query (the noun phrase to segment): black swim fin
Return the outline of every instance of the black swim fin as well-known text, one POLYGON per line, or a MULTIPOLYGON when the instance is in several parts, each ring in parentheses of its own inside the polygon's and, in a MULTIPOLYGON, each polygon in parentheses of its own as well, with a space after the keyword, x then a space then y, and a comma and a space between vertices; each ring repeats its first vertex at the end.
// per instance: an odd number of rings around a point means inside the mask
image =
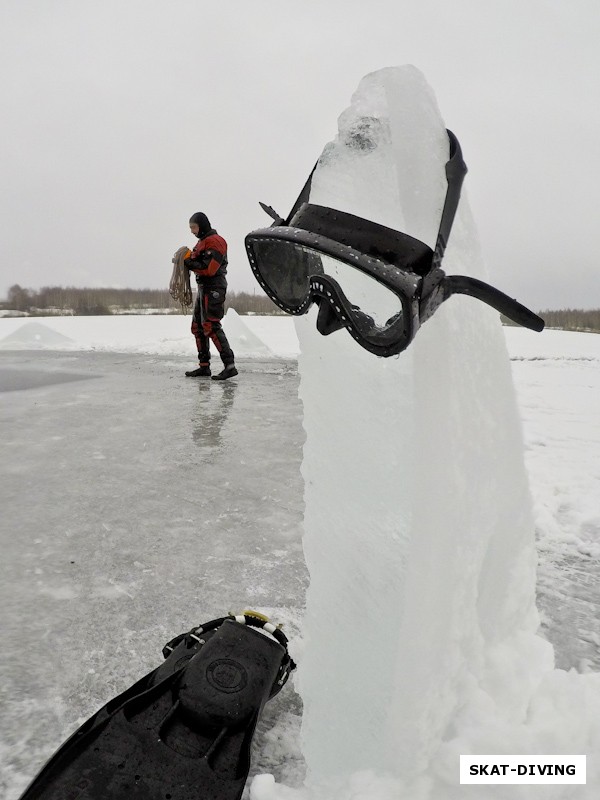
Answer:
POLYGON ((256 724, 265 703, 281 689, 295 666, 287 651, 287 638, 269 620, 253 611, 242 615, 220 618, 173 639, 164 649, 165 663, 104 706, 62 745, 23 794, 21 800, 210 800, 236 800, 241 797, 250 767, 250 747, 256 724))

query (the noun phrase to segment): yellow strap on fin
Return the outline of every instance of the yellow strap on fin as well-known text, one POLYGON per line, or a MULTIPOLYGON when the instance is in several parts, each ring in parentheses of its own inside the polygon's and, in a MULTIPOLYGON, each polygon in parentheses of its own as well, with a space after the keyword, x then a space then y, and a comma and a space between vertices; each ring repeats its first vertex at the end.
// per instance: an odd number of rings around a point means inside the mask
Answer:
POLYGON ((269 618, 265 615, 264 615, 259 612, 249 609, 245 609, 242 613, 247 616, 257 619, 264 622, 269 622, 269 618))

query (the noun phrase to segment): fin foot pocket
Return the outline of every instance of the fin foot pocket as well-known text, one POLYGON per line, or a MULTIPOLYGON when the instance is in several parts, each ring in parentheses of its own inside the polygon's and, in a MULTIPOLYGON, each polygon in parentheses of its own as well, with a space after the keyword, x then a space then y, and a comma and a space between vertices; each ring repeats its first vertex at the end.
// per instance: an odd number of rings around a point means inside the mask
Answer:
POLYGON ((199 800, 210 797, 226 800, 240 800, 250 766, 250 747, 257 723, 265 703, 282 688, 294 666, 287 650, 287 640, 283 633, 259 612, 245 611, 243 615, 223 617, 204 624, 174 638, 164 648, 165 662, 97 712, 57 751, 22 796, 22 800, 164 800, 170 796, 175 800, 199 800))

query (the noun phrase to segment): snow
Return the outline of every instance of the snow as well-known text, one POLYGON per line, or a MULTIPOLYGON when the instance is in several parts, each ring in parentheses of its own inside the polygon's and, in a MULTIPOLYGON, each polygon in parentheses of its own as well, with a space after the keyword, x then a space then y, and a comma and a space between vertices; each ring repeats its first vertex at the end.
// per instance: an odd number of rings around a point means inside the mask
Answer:
MULTIPOLYGON (((72 316, 45 318, 38 318, 34 321, 15 318, 2 319, 0 330, 0 349, 91 350, 106 352, 140 353, 167 355, 190 355, 190 337, 191 315, 177 315, 110 315, 95 317, 72 316)), ((293 329, 288 325, 277 325, 278 319, 274 318, 275 328, 269 319, 257 316, 240 316, 231 308, 222 321, 237 356, 244 358, 292 357, 297 353, 297 339, 293 329), (265 342, 265 338, 269 338, 275 348, 273 352, 265 342)))

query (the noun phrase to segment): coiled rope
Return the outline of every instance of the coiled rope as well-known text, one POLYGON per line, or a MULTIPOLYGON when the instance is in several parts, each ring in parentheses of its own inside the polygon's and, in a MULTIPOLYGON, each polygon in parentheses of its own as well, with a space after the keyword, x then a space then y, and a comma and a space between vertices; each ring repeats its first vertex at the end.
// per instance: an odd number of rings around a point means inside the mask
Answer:
POLYGON ((175 300, 180 303, 183 313, 187 313, 188 308, 192 306, 193 302, 189 271, 184 264, 184 259, 191 255, 191 251, 187 247, 183 246, 178 249, 172 258, 173 268, 169 286, 169 292, 171 297, 175 300))

